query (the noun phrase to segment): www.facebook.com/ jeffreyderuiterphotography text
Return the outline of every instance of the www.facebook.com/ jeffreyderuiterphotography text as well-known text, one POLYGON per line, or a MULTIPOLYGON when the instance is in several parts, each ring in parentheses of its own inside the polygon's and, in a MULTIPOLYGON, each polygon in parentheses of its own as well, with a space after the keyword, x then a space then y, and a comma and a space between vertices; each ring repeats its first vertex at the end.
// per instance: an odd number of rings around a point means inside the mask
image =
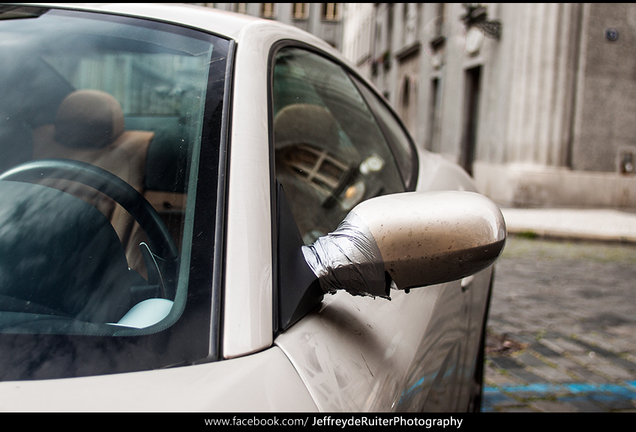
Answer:
POLYGON ((433 428, 460 428, 464 419, 451 416, 447 418, 439 417, 420 417, 388 416, 373 415, 369 416, 344 416, 340 417, 328 415, 282 418, 278 416, 263 417, 255 416, 237 416, 218 418, 207 418, 204 423, 208 426, 271 426, 320 427, 338 427, 342 428, 351 427, 378 426, 399 426, 433 428))

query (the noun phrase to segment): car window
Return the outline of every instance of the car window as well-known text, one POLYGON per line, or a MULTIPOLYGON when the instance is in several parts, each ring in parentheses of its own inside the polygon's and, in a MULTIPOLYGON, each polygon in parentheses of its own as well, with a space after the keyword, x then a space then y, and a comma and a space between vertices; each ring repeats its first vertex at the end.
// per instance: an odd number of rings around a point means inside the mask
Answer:
POLYGON ((328 59, 310 51, 295 47, 286 47, 276 54, 273 76, 273 122, 276 178, 282 185, 305 243, 310 244, 318 237, 333 231, 355 205, 367 198, 406 190, 392 151, 367 104, 347 73, 342 67, 328 59))
POLYGON ((417 161, 414 144, 401 123, 377 94, 371 91, 367 86, 357 79, 353 78, 358 88, 368 103, 370 108, 376 116, 377 121, 380 126, 390 145, 403 178, 404 182, 410 189, 414 189, 414 183, 417 172, 417 161))
MULTIPOLYGON (((32 7, 0 6, 0 213, 0 352, 0 380, 33 375, 54 377, 154 367, 189 361, 183 349, 167 349, 172 334, 188 322, 188 296, 197 290, 191 279, 195 251, 193 236, 197 196, 202 193, 197 177, 198 163, 214 166, 201 158, 205 140, 212 161, 220 139, 220 115, 228 41, 178 27, 124 17, 32 7), (53 347, 74 346, 89 354, 97 345, 109 353, 78 358, 53 347), (154 341, 137 344, 140 334, 154 341), (19 344, 29 348, 17 352, 11 349, 19 344), (11 368, 1 361, 12 358, 11 368), (169 330, 153 340, 152 335, 169 330), (41 358, 41 364, 28 356, 41 358)), ((205 328, 204 356, 209 355, 209 318, 205 328)), ((214 212, 206 209, 207 225, 213 225, 214 212)), ((215 188, 207 179, 207 191, 215 188)))

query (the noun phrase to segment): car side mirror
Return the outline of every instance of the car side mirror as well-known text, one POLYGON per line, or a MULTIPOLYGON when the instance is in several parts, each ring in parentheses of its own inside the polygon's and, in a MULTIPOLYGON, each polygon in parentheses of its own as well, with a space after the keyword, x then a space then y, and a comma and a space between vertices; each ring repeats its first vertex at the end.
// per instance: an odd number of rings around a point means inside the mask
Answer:
POLYGON ((279 183, 277 191, 276 320, 276 332, 287 329, 321 303, 324 294, 344 290, 354 295, 373 296, 389 298, 391 288, 406 290, 461 279, 487 267, 496 261, 505 244, 506 230, 502 213, 494 203, 484 196, 469 192, 409 192, 372 198, 357 205, 334 232, 320 238, 311 245, 305 246, 282 187, 279 183))
POLYGON ((457 280, 475 273, 493 264, 499 256, 505 244, 506 230, 503 216, 499 208, 485 196, 471 192, 444 191, 440 192, 411 192, 382 196, 365 201, 356 206, 334 232, 320 238, 314 244, 301 248, 307 263, 317 277, 324 292, 329 294, 343 289, 353 295, 390 297, 391 280, 396 284, 393 288, 403 290, 457 280))

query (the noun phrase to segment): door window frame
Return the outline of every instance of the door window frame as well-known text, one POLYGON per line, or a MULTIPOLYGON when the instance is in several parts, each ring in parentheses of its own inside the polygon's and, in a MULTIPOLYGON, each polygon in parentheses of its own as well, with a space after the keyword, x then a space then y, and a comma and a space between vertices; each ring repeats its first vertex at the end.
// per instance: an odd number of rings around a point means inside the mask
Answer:
POLYGON ((278 273, 279 265, 279 236, 278 227, 279 213, 278 209, 279 201, 279 185, 276 178, 274 125, 274 72, 277 54, 284 48, 298 48, 322 57, 340 67, 352 82, 381 132, 385 141, 389 147, 402 179, 405 191, 415 191, 419 169, 419 162, 417 150, 414 142, 404 123, 396 112, 384 98, 368 84, 366 79, 351 67, 332 55, 304 42, 290 39, 283 39, 272 44, 269 54, 267 68, 267 93, 268 103, 267 110, 269 153, 270 187, 271 228, 272 264, 273 308, 273 329, 274 339, 280 331, 279 312, 280 277, 278 273), (411 172, 407 174, 402 171, 395 153, 399 151, 399 145, 392 140, 384 122, 378 119, 379 113, 368 100, 364 92, 360 90, 359 85, 364 85, 371 94, 375 96, 397 123, 407 139, 412 163, 411 172))

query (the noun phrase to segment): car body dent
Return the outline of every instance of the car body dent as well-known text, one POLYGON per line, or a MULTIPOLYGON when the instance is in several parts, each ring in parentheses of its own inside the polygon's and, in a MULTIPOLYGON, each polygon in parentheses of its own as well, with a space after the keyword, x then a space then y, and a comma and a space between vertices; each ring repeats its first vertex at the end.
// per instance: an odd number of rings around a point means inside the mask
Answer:
MULTIPOLYGON (((312 394, 320 410, 329 411, 402 411, 414 403, 409 399, 404 399, 400 389, 413 387, 424 375, 434 375, 439 367, 437 356, 452 350, 465 335, 467 322, 461 315, 462 303, 459 282, 453 282, 415 290, 409 293, 393 291, 391 301, 378 298, 356 297, 342 291, 325 297, 322 307, 277 337, 275 342, 288 355, 312 394), (437 357, 424 361, 432 352, 437 357), (447 308, 440 314, 440 306, 447 308)), ((428 390, 421 390, 424 397, 428 390)), ((458 351, 463 353, 463 348, 457 347, 458 351)))
MULTIPOLYGON (((451 409, 465 410, 469 403, 469 392, 465 391, 473 385, 473 376, 476 364, 471 364, 476 354, 485 311, 472 311, 471 299, 475 291, 468 288, 473 285, 487 286, 492 275, 492 268, 488 268, 472 276, 470 281, 456 281, 412 290, 408 293, 391 289, 391 300, 354 296, 341 292, 326 296, 321 307, 277 337, 275 342, 289 357, 309 389, 320 411, 443 411, 451 409), (468 335, 476 335, 477 341, 466 341, 468 335)), ((462 169, 440 156, 420 149, 418 153, 420 165, 418 191, 458 190, 463 191, 476 191, 473 181, 462 169)))
POLYGON ((76 378, 35 381, 7 382, 0 383, 0 410, 6 412, 34 411, 39 412, 99 412, 103 411, 120 412, 261 412, 269 411, 280 412, 311 412, 317 409, 304 384, 286 357, 279 348, 273 347, 256 354, 235 359, 204 364, 141 372, 76 378))

